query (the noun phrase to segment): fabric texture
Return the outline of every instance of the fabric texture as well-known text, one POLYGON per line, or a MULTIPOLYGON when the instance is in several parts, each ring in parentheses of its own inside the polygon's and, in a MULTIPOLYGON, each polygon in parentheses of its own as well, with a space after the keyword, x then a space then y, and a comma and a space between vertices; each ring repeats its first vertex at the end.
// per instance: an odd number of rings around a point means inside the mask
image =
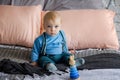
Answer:
POLYGON ((80 66, 77 68, 81 70, 84 69, 90 69, 88 70, 93 69, 114 69, 112 68, 117 69, 119 69, 120 67, 120 54, 112 53, 100 53, 102 54, 98 54, 90 56, 84 57, 85 61, 85 64, 81 66, 80 66))
POLYGON ((0 0, 0 5, 11 5, 11 0, 0 0))
POLYGON ((100 9, 104 8, 103 3, 102 5, 102 0, 73 0, 75 1, 71 0, 45 0, 45 4, 43 5, 45 5, 43 9, 43 10, 47 11, 45 10, 65 10, 78 9, 100 9))
POLYGON ((43 9, 45 0, 12 0, 11 2, 13 3, 10 5, 19 6, 30 6, 41 5, 43 9))
MULTIPOLYGON (((13 61, 9 59, 4 59, 0 61, 0 72, 2 72, 12 74, 21 74, 33 76, 35 74, 33 73, 40 75, 38 76, 43 76, 44 74, 49 75, 52 73, 54 73, 47 70, 42 69, 42 68, 37 66, 33 66, 28 63, 24 62, 26 63, 20 63, 13 61)), ((62 64, 58 64, 56 65, 58 70, 66 72, 64 71, 69 67, 67 66, 62 64)))
POLYGON ((2 59, 4 60, 0 61, 0 72, 3 72, 11 74, 23 74, 33 76, 34 72, 35 73, 41 76, 41 75, 46 74, 50 74, 50 72, 46 71, 39 67, 30 65, 29 63, 18 63, 14 61, 12 61, 9 59, 2 59))
POLYGON ((41 18, 40 14, 41 16, 41 6, 37 5, 39 6, 13 6, 1 5, 0 8, 0 12, 1 10, 0 15, 0 43, 3 44, 22 45, 20 46, 32 47, 34 40, 34 39, 40 35, 41 18))
MULTIPOLYGON (((114 26, 114 22, 113 21, 115 13, 113 11, 104 9, 100 10, 86 9, 82 10, 74 10, 58 11, 59 15, 60 14, 62 18, 62 28, 65 32, 66 33, 66 37, 68 45, 68 48, 71 49, 78 49, 95 48, 101 48, 106 49, 104 48, 115 49, 119 49, 118 36, 117 38, 116 30, 114 26)), ((44 11, 43 13, 43 17, 46 12, 47 14, 47 11, 44 11)))

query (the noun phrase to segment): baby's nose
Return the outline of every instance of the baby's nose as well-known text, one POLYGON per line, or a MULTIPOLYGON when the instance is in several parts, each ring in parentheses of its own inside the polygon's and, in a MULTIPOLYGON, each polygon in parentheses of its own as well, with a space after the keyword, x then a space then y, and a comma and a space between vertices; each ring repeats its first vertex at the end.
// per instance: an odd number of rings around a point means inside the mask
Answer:
POLYGON ((55 29, 55 27, 52 27, 51 30, 54 31, 55 29))

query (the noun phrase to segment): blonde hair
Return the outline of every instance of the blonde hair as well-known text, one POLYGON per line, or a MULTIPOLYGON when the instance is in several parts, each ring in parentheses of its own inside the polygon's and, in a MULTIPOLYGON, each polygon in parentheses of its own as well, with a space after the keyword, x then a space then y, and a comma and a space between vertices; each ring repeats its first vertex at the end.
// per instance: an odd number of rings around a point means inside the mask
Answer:
POLYGON ((44 18, 43 22, 44 20, 43 24, 44 22, 44 26, 47 22, 52 21, 53 23, 57 20, 55 19, 59 19, 61 24, 61 17, 58 12, 54 11, 49 11, 51 12, 46 13, 44 17, 44 18))

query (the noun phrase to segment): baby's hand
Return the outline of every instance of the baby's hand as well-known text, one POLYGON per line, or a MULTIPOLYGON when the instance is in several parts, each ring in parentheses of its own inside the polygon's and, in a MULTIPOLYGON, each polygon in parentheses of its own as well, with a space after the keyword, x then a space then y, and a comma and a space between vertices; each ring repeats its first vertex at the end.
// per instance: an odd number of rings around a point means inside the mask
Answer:
POLYGON ((32 62, 31 65, 36 66, 38 66, 37 62, 32 62))
POLYGON ((75 54, 76 50, 75 49, 73 49, 69 51, 71 52, 69 53, 75 54))
POLYGON ((71 65, 75 65, 74 55, 72 55, 70 56, 69 65, 73 66, 71 65))

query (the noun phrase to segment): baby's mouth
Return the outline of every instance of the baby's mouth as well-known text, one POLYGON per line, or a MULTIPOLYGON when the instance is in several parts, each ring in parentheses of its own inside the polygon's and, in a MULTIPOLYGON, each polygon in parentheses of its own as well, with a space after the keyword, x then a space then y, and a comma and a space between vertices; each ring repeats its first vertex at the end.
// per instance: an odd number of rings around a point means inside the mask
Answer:
POLYGON ((51 33, 51 35, 56 35, 56 33, 51 33))

